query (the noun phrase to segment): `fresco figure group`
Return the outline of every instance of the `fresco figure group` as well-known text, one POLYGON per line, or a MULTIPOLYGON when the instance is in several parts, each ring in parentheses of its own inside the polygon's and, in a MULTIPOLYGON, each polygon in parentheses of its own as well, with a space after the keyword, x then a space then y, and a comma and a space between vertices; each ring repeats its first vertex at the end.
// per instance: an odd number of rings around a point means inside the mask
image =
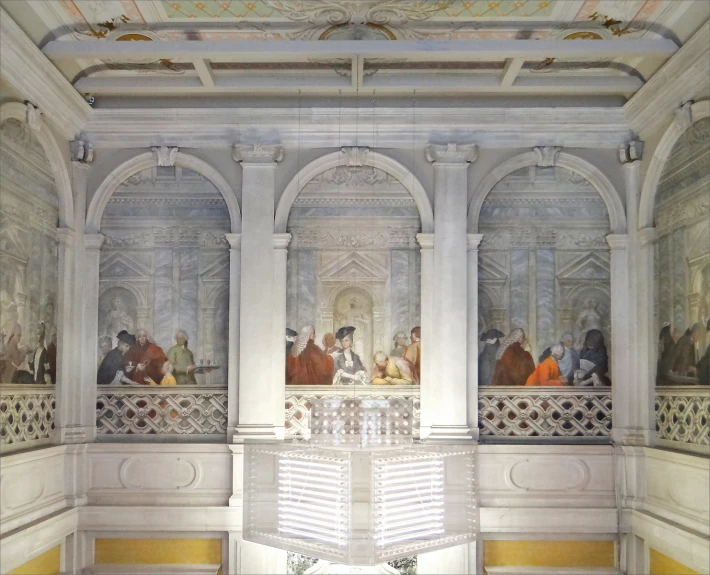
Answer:
POLYGON ((677 329, 673 330, 671 325, 666 325, 660 330, 657 369, 657 385, 661 386, 678 385, 710 385, 710 341, 702 356, 698 347, 705 334, 710 335, 710 318, 704 327, 699 321, 686 330, 682 337, 677 329))

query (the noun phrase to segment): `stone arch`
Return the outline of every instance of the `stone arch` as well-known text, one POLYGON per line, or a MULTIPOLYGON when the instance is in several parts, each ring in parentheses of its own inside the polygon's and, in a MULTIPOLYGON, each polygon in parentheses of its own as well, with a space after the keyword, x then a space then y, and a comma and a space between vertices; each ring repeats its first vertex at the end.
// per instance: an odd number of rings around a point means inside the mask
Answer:
POLYGON ((108 291, 116 288, 120 288, 125 290, 132 294, 136 299, 137 307, 147 307, 148 303, 144 293, 129 282, 125 281, 117 281, 101 285, 99 291, 99 299, 108 291))
MULTIPOLYGON (((585 160, 572 154, 560 152, 553 166, 567 169, 585 178, 597 191, 605 203, 609 215, 611 232, 615 234, 622 234, 626 232, 626 220, 624 207, 620 197, 610 180, 596 166, 585 160)), ((468 211, 468 233, 478 233, 480 211, 486 198, 496 184, 508 175, 522 168, 538 165, 538 158, 533 150, 513 157, 501 163, 488 173, 475 190, 468 211)))
POLYGON ((694 123, 702 119, 710 117, 710 100, 704 100, 692 104, 688 103, 677 111, 675 118, 662 137, 652 156, 643 186, 641 194, 639 210, 639 229, 650 228, 654 226, 654 217, 656 198, 659 182, 666 164, 678 139, 694 123))
POLYGON ((372 286, 364 282, 359 282, 355 283, 348 283, 338 287, 329 294, 326 303, 328 307, 334 307, 336 301, 341 294, 349 289, 359 289, 369 296, 373 304, 373 307, 381 307, 384 305, 382 294, 378 293, 372 286))
MULTIPOLYGON (((153 152, 146 152, 135 156, 115 168, 104 180, 95 193, 87 212, 87 233, 98 233, 100 229, 102 216, 105 208, 112 195, 120 185, 133 175, 147 169, 158 166, 157 154, 153 152)), ((216 187, 223 197, 227 206, 230 217, 230 228, 232 233, 241 233, 241 217, 240 210, 235 193, 230 185, 221 173, 205 161, 192 155, 177 151, 173 165, 191 170, 205 177, 216 187)))
MULTIPOLYGON (((434 221, 431 203, 423 186, 410 170, 400 163, 387 155, 361 148, 364 153, 358 154, 362 165, 380 169, 396 178, 408 191, 414 200, 419 212, 422 228, 422 233, 432 233, 434 229, 434 221)), ((340 151, 327 154, 311 162, 305 166, 294 176, 286 187, 277 206, 275 217, 275 233, 286 233, 287 222, 292 205, 300 192, 314 177, 332 168, 348 164, 349 155, 348 148, 344 148, 340 151)))
POLYGON ((24 104, 17 102, 8 102, 0 106, 0 125, 7 120, 14 119, 29 125, 34 135, 41 145, 54 175, 59 202, 59 227, 74 228, 74 216, 73 199, 70 172, 62 151, 55 137, 41 117, 41 112, 31 104, 24 104))

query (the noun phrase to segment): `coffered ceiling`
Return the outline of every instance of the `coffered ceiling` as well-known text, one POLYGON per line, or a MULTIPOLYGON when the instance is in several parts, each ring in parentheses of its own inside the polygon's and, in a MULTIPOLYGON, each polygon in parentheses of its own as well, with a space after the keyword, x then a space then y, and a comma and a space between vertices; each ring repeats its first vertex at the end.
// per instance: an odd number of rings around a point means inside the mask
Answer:
POLYGON ((633 95, 708 17, 710 5, 706 0, 257 0, 0 0, 1 4, 34 40, 79 92, 86 95, 157 96, 261 93, 284 95, 299 93, 410 93, 600 95, 633 95))

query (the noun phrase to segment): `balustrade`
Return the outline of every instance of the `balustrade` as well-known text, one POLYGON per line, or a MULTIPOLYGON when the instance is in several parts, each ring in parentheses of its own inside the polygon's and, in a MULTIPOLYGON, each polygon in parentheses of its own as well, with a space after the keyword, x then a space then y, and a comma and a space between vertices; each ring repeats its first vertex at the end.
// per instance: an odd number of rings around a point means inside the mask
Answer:
POLYGON ((657 387, 655 391, 655 406, 657 438, 663 441, 673 442, 672 446, 683 449, 683 444, 690 446, 710 446, 710 388, 694 386, 669 386, 665 387, 657 387))
POLYGON ((1 384, 0 389, 0 444, 3 452, 29 448, 50 443, 55 427, 55 412, 56 394, 54 385, 35 385, 1 384))
POLYGON ((612 424, 612 395, 610 387, 496 387, 479 388, 479 427, 481 436, 518 438, 543 437, 605 438, 611 434, 612 424))
POLYGON ((310 427, 312 400, 317 399, 344 398, 349 397, 375 399, 387 399, 394 398, 411 399, 413 404, 412 437, 418 439, 420 434, 420 387, 412 385, 394 385, 390 386, 374 385, 358 386, 348 385, 340 386, 286 386, 285 419, 285 432, 286 438, 305 438, 310 427))
POLYGON ((161 436, 181 438, 200 435, 199 440, 222 440, 226 438, 228 393, 226 387, 186 386, 171 387, 128 385, 113 387, 106 386, 99 388, 97 399, 97 435, 101 438, 107 439, 111 436, 161 436))

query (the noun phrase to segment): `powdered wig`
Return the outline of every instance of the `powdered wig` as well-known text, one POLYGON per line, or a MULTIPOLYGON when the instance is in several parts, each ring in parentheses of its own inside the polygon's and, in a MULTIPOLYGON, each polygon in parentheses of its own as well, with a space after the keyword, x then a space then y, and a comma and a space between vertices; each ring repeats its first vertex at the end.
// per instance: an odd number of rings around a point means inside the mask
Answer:
POLYGON ((315 327, 311 325, 307 325, 302 327, 299 334, 296 339, 293 347, 291 351, 292 355, 296 357, 304 350, 308 342, 315 332, 315 327))
POLYGON ((514 328, 506 337, 501 340, 499 349, 496 354, 496 359, 500 360, 503 354, 509 346, 515 343, 520 343, 525 337, 525 333, 523 329, 519 328, 514 328))
POLYGON ((563 344, 561 343, 555 343, 550 347, 550 351, 551 355, 556 356, 561 359, 565 354, 565 348, 563 344))

